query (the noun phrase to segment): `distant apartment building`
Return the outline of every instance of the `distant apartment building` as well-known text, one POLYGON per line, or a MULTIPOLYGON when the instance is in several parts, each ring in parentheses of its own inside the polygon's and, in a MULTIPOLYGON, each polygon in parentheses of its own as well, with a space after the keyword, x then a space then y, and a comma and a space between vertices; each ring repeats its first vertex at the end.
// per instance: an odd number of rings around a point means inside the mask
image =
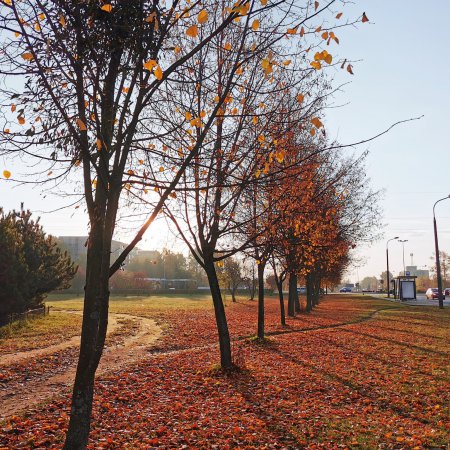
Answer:
MULTIPOLYGON (((68 251, 72 260, 77 261, 83 260, 87 254, 87 246, 88 236, 60 236, 56 238, 61 244, 62 242, 62 247, 68 251)), ((113 240, 111 247, 111 260, 118 256, 121 252, 127 245, 119 241, 113 240)), ((133 252, 131 252, 127 259, 128 261, 133 256, 133 252)))

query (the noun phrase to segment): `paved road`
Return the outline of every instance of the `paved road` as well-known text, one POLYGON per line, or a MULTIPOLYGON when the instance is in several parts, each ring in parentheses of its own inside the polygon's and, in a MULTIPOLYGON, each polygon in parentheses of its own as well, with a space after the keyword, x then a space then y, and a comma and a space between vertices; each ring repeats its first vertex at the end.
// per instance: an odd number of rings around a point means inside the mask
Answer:
MULTIPOLYGON (((417 299, 415 300, 410 300, 401 302, 409 305, 428 306, 438 306, 439 304, 437 299, 435 300, 427 300, 425 294, 417 294, 417 299)), ((396 300, 391 297, 390 299, 386 297, 385 298, 385 294, 367 294, 388 300, 396 302, 399 302, 399 300, 396 300)), ((444 306, 446 307, 450 307, 450 297, 446 297, 444 301, 444 306)))

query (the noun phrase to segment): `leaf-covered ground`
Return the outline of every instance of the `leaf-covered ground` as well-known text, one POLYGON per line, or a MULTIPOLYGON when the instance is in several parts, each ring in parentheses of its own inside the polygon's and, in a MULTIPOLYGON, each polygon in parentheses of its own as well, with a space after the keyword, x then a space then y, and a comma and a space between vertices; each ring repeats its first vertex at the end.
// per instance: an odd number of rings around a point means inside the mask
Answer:
MULTIPOLYGON (((362 449, 389 448, 399 449, 446 448, 450 431, 449 312, 431 308, 407 307, 374 299, 330 296, 311 314, 289 319, 287 328, 278 327, 277 301, 267 301, 267 330, 273 334, 264 345, 245 338, 255 331, 256 302, 243 302, 227 307, 232 336, 237 340, 233 343, 236 361, 244 369, 223 375, 216 367, 218 358, 215 333, 212 310, 153 311, 151 315, 166 323, 166 335, 144 361, 125 368, 97 382, 90 448, 131 449, 170 448, 245 448, 249 449, 274 448, 358 448, 362 449)), ((62 395, 52 403, 21 417, 12 417, 0 428, 0 448, 60 448, 67 422, 68 395, 62 395)))

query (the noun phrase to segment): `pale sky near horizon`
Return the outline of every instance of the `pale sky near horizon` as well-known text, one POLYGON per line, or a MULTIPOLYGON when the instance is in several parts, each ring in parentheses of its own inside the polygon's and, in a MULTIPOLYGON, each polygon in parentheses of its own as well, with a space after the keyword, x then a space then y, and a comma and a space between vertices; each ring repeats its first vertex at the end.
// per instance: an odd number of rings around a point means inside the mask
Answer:
MULTIPOLYGON (((386 267, 385 256, 386 240, 397 235, 409 241, 405 244, 405 263, 409 266, 412 252, 415 266, 431 268, 434 263, 430 258, 434 250, 432 219, 432 207, 435 200, 450 194, 450 87, 450 61, 447 50, 450 33, 447 22, 450 17, 450 0, 434 0, 427 2, 415 0, 356 0, 344 10, 346 15, 357 17, 365 11, 370 20, 370 24, 359 24, 357 28, 337 31, 341 43, 337 51, 334 45, 330 52, 357 62, 353 64, 355 76, 338 70, 335 79, 335 85, 350 82, 335 96, 335 104, 345 106, 329 109, 324 121, 330 137, 348 144, 369 138, 386 129, 395 122, 424 115, 420 120, 399 125, 383 136, 352 151, 358 153, 368 149, 367 169, 373 188, 386 190, 380 205, 383 211, 384 237, 369 247, 360 248, 358 254, 366 260, 357 271, 354 267, 349 270, 349 279, 354 282, 367 276, 378 276, 386 267)), ((47 232, 56 235, 87 235, 87 221, 80 211, 64 210, 51 214, 41 213, 63 205, 63 199, 40 196, 36 187, 25 186, 13 188, 12 184, 0 179, 0 205, 6 210, 18 208, 23 200, 26 207, 41 215, 41 222, 47 232)), ((437 210, 440 250, 450 251, 450 199, 439 204, 437 210)), ((150 249, 159 249, 171 243, 172 238, 166 235, 166 227, 162 223, 149 231, 140 247, 150 249)), ((402 270, 402 245, 394 241, 389 244, 391 271, 395 274, 402 270)), ((0 174, 7 163, 0 158, 0 174)), ((128 237, 123 233, 118 239, 128 237)))

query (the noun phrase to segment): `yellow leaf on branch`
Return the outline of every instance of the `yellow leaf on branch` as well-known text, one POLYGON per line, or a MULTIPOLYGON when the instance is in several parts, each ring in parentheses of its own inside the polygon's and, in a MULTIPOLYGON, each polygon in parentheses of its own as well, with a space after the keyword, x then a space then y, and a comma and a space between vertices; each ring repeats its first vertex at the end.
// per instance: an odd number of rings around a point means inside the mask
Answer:
POLYGON ((8 170, 4 170, 3 173, 4 178, 9 179, 11 176, 11 172, 8 170))

